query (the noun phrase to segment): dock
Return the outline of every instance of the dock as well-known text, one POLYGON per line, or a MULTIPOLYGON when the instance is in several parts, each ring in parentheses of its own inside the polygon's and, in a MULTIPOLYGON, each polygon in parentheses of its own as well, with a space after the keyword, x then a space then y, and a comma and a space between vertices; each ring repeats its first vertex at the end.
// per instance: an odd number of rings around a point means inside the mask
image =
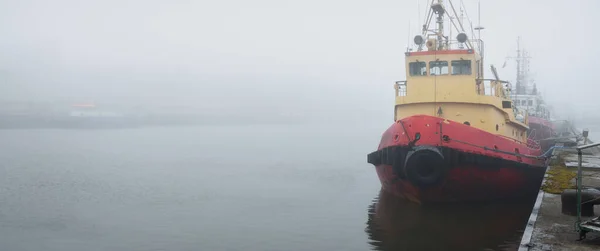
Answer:
MULTIPOLYGON (((553 150, 553 159, 550 163, 540 191, 526 227, 518 251, 527 251, 566 250, 600 250, 600 232, 587 232, 584 239, 580 240, 579 228, 577 215, 563 214, 562 196, 569 192, 577 191, 576 180, 579 161, 577 147, 581 147, 582 143, 577 146, 553 150), (560 178, 564 179, 561 184, 560 178)), ((591 147, 582 150, 581 184, 583 188, 600 188, 600 147, 591 147)), ((581 217, 582 223, 600 216, 600 206, 596 206, 593 216, 581 217)), ((572 202, 573 208, 576 208, 577 202, 572 202)), ((583 198, 581 202, 588 202, 583 198)), ((590 142, 585 140, 589 147, 590 142)))

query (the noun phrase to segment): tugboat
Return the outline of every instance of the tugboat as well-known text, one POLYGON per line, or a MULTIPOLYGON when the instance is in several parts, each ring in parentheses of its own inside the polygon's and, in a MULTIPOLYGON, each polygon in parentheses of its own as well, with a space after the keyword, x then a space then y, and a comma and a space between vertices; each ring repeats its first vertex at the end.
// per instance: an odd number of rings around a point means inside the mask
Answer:
POLYGON ((529 129, 527 133, 529 139, 536 141, 541 145, 542 151, 546 151, 555 144, 556 133, 553 125, 551 121, 551 111, 538 90, 536 84, 531 85, 532 80, 528 76, 529 55, 525 50, 520 48, 520 38, 517 39, 517 55, 514 59, 516 60, 517 72, 515 90, 513 93, 512 98, 517 109, 527 112, 529 119, 529 129))
POLYGON ((419 203, 459 202, 522 198, 537 194, 546 169, 545 160, 539 144, 527 138, 528 116, 514 106, 508 82, 500 80, 495 67, 491 66, 494 79, 484 79, 483 41, 479 38, 473 39, 468 37, 454 8, 448 9, 440 0, 431 2, 428 17, 421 34, 414 37, 415 49, 408 48, 405 54, 406 80, 395 82, 395 92, 394 123, 383 133, 378 149, 367 156, 368 163, 374 165, 383 190, 400 197, 419 203), (451 27, 459 32, 455 40, 451 41, 444 31, 444 16, 450 17, 451 27), (435 19, 435 28, 428 28, 435 19))

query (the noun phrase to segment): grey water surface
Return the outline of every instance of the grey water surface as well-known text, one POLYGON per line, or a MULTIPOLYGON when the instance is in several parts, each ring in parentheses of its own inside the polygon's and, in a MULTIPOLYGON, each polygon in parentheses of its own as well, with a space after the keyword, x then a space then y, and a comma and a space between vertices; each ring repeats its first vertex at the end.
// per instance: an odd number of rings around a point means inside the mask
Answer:
POLYGON ((519 240, 530 210, 528 204, 422 208, 412 204, 400 203, 380 192, 380 185, 373 167, 366 163, 366 154, 375 149, 385 126, 247 125, 218 126, 162 127, 106 130, 69 130, 49 129, 27 130, 0 130, 0 250, 317 250, 438 250, 443 246, 447 250, 514 250, 519 240))

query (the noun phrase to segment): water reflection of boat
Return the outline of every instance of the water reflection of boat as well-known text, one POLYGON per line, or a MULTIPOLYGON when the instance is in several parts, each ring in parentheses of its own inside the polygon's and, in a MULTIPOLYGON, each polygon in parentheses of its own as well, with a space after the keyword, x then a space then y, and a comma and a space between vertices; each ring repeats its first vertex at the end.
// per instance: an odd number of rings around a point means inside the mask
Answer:
POLYGON ((392 195, 382 190, 378 198, 369 208, 368 218, 366 231, 374 250, 514 250, 518 248, 519 242, 534 202, 534 198, 520 201, 484 203, 472 203, 446 204, 433 206, 419 205, 403 200, 398 200, 392 195))

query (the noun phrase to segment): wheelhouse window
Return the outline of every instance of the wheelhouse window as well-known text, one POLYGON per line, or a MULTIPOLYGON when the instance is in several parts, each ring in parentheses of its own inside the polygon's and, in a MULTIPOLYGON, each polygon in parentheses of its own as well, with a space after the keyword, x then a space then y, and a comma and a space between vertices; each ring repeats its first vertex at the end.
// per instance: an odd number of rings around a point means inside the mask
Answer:
POLYGON ((426 62, 410 62, 409 65, 409 72, 411 76, 426 76, 427 74, 426 62))
POLYGON ((469 60, 453 60, 452 62, 451 60, 452 71, 452 75, 471 75, 472 72, 471 67, 471 61, 469 60))
POLYGON ((533 106, 533 100, 528 100, 528 104, 529 106, 533 106))
POLYGON ((448 62, 446 61, 430 61, 429 63, 430 71, 430 75, 444 75, 448 74, 448 62))

